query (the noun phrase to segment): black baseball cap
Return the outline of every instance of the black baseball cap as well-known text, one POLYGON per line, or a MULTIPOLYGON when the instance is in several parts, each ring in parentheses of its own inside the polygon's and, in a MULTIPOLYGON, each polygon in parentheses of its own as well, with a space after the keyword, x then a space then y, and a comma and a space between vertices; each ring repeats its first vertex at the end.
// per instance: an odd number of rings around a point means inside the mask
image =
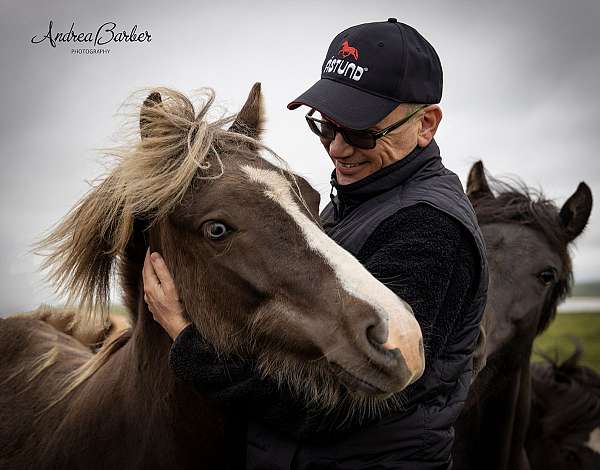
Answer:
POLYGON ((339 125, 358 130, 369 128, 381 120, 402 103, 434 104, 440 102, 442 95, 442 69, 440 60, 432 45, 412 27, 398 21, 393 17, 384 22, 366 23, 351 27, 336 36, 330 46, 324 61, 320 80, 286 107, 293 110, 304 104, 314 108, 339 125))

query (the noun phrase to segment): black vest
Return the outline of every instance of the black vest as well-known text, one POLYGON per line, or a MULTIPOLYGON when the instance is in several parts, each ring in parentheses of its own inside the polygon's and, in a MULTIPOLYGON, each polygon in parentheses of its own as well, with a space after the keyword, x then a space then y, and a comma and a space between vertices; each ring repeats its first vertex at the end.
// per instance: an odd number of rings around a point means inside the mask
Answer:
MULTIPOLYGON (((425 148, 417 148, 402 160, 348 186, 339 186, 332 180, 338 191, 338 198, 333 198, 320 215, 325 232, 342 247, 357 257, 366 241, 381 223, 399 210, 420 203, 427 203, 457 220, 471 235, 478 252, 480 264, 477 291, 468 314, 462 320, 461 333, 427 369, 423 377, 405 391, 408 413, 394 414, 334 444, 323 446, 304 446, 275 435, 258 423, 250 423, 248 435, 248 468, 329 468, 320 466, 312 467, 306 464, 312 461, 330 461, 335 469, 336 455, 349 462, 355 455, 360 463, 360 449, 368 449, 370 440, 377 441, 373 448, 386 449, 382 441, 390 440, 390 450, 399 442, 419 441, 406 446, 408 450, 420 446, 419 455, 406 455, 406 462, 419 462, 419 469, 440 468, 450 455, 454 436, 452 427, 459 415, 467 395, 473 372, 472 354, 476 343, 487 295, 488 275, 484 241, 473 209, 464 192, 458 177, 443 166, 437 144, 433 141, 425 148)), ((394 462, 402 462, 404 457, 394 450, 394 462)), ((383 458, 380 468, 397 468, 395 463, 387 465, 383 458)))

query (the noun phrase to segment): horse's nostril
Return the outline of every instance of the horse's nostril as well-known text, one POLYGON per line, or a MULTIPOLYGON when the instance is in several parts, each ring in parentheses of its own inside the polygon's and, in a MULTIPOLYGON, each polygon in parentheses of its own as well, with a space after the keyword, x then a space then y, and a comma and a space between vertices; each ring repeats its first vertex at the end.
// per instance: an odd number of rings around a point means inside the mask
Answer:
POLYGON ((376 324, 368 327, 366 333, 369 342, 375 346, 380 347, 385 344, 388 338, 388 329, 385 323, 380 321, 376 324))

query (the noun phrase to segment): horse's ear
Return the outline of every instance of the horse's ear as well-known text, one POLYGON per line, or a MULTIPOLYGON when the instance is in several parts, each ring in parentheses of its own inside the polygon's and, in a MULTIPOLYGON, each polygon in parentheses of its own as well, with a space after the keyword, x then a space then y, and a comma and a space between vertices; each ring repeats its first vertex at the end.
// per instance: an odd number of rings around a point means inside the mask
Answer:
POLYGON ((493 197, 493 194, 490 188, 485 174, 485 170, 482 161, 477 161, 471 168, 468 176, 466 193, 471 200, 475 200, 484 197, 493 197))
POLYGON ((260 137, 264 121, 264 107, 262 97, 260 82, 256 82, 253 86, 244 105, 238 114, 234 122, 231 126, 229 130, 238 133, 257 139, 260 137))
POLYGON ((592 208, 592 194, 589 187, 585 182, 580 182, 574 194, 570 196, 561 209, 559 214, 560 222, 568 241, 571 241, 581 234, 587 224, 592 208))
POLYGON ((162 99, 159 92, 153 92, 145 99, 140 112, 140 132, 142 139, 150 136, 150 125, 152 121, 151 116, 153 115, 151 109, 153 107, 162 103, 162 99))

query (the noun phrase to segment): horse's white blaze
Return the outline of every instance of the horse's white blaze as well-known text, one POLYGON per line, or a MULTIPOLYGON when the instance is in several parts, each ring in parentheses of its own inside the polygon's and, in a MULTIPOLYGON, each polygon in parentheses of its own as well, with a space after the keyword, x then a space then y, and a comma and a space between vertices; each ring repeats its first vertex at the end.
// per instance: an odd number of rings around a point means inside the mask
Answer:
POLYGON ((600 427, 596 427, 590 434, 588 440, 585 444, 588 448, 597 453, 600 454, 600 427))
MULTIPOLYGON (((308 217, 304 214, 293 198, 289 182, 279 172, 243 165, 243 169, 250 179, 265 186, 265 194, 283 208, 299 226, 309 247, 324 258, 331 267, 344 290, 374 307, 384 320, 388 320, 388 340, 384 346, 390 349, 397 348, 401 350, 410 369, 421 362, 420 340, 421 334, 418 323, 403 301, 367 271, 354 256, 339 246, 330 238, 308 217)), ((421 374, 421 370, 413 372, 421 374)))

